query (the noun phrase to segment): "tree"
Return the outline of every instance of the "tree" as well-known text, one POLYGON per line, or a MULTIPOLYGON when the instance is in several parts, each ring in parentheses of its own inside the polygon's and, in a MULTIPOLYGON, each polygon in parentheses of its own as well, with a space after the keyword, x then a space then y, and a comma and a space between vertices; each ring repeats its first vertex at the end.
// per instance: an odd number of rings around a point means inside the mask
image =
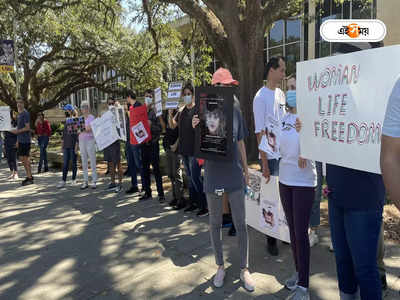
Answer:
MULTIPOLYGON (((192 0, 154 0, 152 6, 156 7, 156 3, 177 5, 185 13, 197 21, 219 60, 230 69, 233 74, 240 82, 240 95, 241 107, 251 134, 247 143, 249 157, 254 160, 258 158, 258 152, 254 129, 254 125, 252 109, 252 101, 256 92, 262 85, 264 77, 264 58, 263 54, 265 34, 273 23, 281 19, 285 19, 291 16, 302 14, 304 1, 296 0, 192 0)), ((148 0, 142 0, 144 7, 148 0)), ((337 0, 338 3, 344 0, 337 0)), ((367 2, 372 0, 363 0, 367 2)))

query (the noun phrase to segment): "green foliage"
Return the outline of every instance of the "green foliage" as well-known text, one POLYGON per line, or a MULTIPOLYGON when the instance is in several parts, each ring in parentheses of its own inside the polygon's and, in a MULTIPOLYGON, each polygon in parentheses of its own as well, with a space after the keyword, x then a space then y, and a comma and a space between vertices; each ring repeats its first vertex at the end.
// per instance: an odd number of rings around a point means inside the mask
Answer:
POLYGON ((61 135, 64 129, 64 124, 60 122, 61 123, 54 123, 50 124, 51 127, 52 135, 59 134, 57 135, 61 135))

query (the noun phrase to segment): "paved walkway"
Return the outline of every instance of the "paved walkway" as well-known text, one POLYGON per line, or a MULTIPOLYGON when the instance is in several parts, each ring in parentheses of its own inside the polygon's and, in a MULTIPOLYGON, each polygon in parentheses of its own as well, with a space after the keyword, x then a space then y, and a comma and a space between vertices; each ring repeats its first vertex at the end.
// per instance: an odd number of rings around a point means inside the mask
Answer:
MULTIPOLYGON (((212 278, 216 269, 208 232, 207 217, 199 218, 192 214, 173 211, 165 204, 160 205, 155 199, 139 203, 137 198, 105 191, 106 181, 102 176, 97 189, 81 191, 78 186, 72 186, 59 190, 55 187, 61 175, 52 172, 35 176, 35 184, 22 188, 19 182, 12 183, 5 180, 8 174, 4 162, 0 167, 0 299, 46 300, 59 299, 116 299, 120 300, 157 299, 284 299, 288 294, 282 284, 292 271, 292 262, 289 245, 279 244, 280 256, 271 258, 265 251, 265 237, 249 227, 250 249, 250 269, 256 280, 256 292, 250 293, 245 291, 238 278, 239 271, 236 238, 227 236, 227 229, 223 230, 224 246, 224 256, 226 261, 227 275, 224 288, 217 289, 212 286, 212 278)), ((322 299, 337 300, 338 296, 333 254, 328 252, 329 236, 327 228, 322 227, 322 242, 312 249, 310 286, 313 300, 322 299)), ((400 289, 400 250, 398 245, 387 244, 386 263, 388 267, 388 280, 389 288, 385 299, 399 299, 396 290, 400 289)), ((123 185, 129 186, 127 178, 123 185)))

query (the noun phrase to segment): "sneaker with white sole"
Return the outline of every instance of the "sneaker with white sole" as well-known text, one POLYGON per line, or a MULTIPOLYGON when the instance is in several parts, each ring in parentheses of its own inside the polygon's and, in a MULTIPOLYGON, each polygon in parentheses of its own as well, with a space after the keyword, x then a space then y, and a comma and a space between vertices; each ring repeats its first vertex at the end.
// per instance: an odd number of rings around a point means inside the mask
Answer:
POLYGON ((247 269, 245 270, 241 270, 240 275, 240 279, 244 284, 245 289, 250 292, 253 292, 255 289, 255 285, 250 273, 247 269))
POLYGON ((71 185, 75 186, 76 184, 77 186, 77 180, 72 180, 71 183, 71 185))
POLYGON ((304 288, 300 286, 298 286, 294 291, 294 292, 289 295, 286 299, 287 300, 310 300, 310 297, 309 292, 307 288, 304 288))
POLYGON ((292 291, 296 289, 297 288, 298 278, 298 272, 295 272, 292 276, 285 281, 285 286, 288 290, 292 291))
POLYGON ((213 283, 215 287, 219 288, 223 286, 224 283, 225 271, 223 268, 218 268, 217 272, 214 277, 213 283))
POLYGON ((310 230, 309 237, 310 248, 311 247, 312 247, 317 244, 319 243, 319 238, 315 231, 316 230, 310 230))
POLYGON ((91 182, 90 185, 91 189, 96 189, 96 182, 91 182))
POLYGON ((56 187, 58 188, 62 188, 65 187, 66 183, 65 181, 60 181, 57 185, 56 187))
POLYGON ((82 190, 89 188, 88 187, 88 183, 87 182, 83 182, 80 188, 82 190))

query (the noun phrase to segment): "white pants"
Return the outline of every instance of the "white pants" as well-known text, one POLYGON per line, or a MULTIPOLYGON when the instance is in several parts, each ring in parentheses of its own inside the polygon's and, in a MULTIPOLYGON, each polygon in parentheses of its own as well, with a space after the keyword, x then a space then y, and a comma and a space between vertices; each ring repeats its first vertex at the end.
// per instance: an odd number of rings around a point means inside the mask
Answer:
POLYGON ((96 163, 96 152, 95 139, 89 139, 91 140, 83 139, 79 139, 79 145, 83 171, 84 179, 85 182, 88 182, 88 157, 90 160, 90 162, 92 174, 92 180, 95 184, 97 180, 96 163))

